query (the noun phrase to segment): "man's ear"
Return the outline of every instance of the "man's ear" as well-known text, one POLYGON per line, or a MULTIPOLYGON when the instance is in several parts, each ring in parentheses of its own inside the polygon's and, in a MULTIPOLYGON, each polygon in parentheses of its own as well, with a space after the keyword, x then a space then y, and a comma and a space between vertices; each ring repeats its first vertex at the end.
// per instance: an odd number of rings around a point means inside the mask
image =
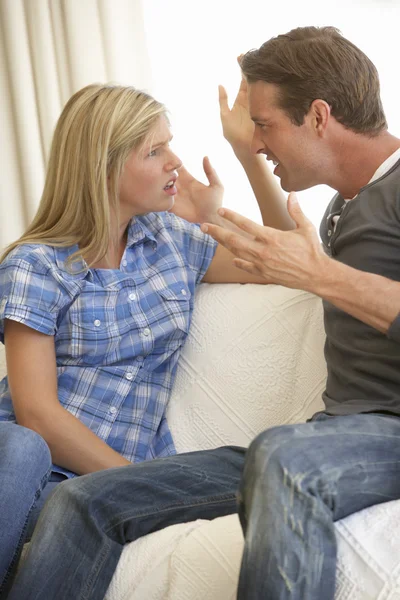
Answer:
POLYGON ((320 136, 324 136, 331 114, 331 108, 327 102, 321 99, 317 99, 312 102, 310 107, 309 114, 311 118, 313 127, 316 133, 320 136))

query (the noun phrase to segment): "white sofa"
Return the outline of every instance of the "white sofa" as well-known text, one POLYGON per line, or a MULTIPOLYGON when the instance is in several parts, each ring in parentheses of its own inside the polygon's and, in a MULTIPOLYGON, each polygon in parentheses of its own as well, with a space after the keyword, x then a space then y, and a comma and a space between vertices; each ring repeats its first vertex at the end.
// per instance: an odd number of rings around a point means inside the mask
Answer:
MULTIPOLYGON (((326 371, 323 353, 324 336, 321 300, 301 291, 289 290, 278 286, 202 284, 196 294, 195 310, 188 339, 183 350, 168 411, 170 424, 178 452, 210 448, 231 444, 247 446, 259 431, 278 424, 303 421, 322 407, 321 394, 325 383, 326 371)), ((210 521, 204 520, 173 526, 145 537, 126 546, 105 600, 234 600, 243 544, 242 535, 237 516, 233 515, 210 521)), ((364 510, 337 523, 338 553, 336 600, 400 600, 400 501, 394 501, 364 510)))

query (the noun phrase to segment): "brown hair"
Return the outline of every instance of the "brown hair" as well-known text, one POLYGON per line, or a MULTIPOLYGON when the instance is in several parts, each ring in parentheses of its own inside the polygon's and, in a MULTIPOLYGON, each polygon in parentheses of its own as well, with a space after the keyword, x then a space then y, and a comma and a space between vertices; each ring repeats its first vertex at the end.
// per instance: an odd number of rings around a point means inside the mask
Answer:
POLYGON ((343 126, 356 132, 373 136, 388 128, 381 102, 379 79, 376 68, 367 56, 333 27, 305 27, 295 29, 267 41, 258 49, 247 52, 241 59, 241 67, 244 75, 249 83, 262 81, 280 86, 280 105, 295 125, 302 125, 312 103, 316 99, 323 99, 330 105, 332 114, 343 126))

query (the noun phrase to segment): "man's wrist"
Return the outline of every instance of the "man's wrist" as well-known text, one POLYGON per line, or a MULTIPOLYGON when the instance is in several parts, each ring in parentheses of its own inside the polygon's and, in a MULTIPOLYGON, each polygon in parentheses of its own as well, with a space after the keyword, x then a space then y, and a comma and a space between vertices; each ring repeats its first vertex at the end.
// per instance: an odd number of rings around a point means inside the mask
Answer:
POLYGON ((334 293, 335 289, 342 284, 343 278, 342 267, 345 265, 333 259, 324 253, 322 253, 319 258, 318 266, 313 271, 313 275, 310 280, 310 285, 307 291, 308 291, 324 299, 329 299, 334 293))

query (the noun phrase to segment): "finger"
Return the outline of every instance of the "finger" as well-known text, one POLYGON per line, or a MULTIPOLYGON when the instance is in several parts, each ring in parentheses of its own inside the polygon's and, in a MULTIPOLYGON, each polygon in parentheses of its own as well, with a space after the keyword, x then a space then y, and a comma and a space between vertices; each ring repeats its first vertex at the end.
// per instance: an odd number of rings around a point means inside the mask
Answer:
POLYGON ((203 159, 203 168, 210 185, 212 186, 223 187, 223 185, 220 179, 219 178, 217 173, 213 166, 212 165, 207 155, 203 159))
POLYGON ((201 230, 209 235, 219 243, 229 250, 234 256, 251 262, 258 257, 258 249, 259 243, 256 242, 243 237, 239 234, 233 232, 216 225, 208 223, 203 223, 201 226, 201 230))
POLYGON ((229 209, 223 208, 218 209, 218 214, 224 218, 237 226, 244 231, 260 239, 267 240, 269 235, 273 235, 275 230, 269 227, 262 226, 255 223, 251 220, 229 209))
POLYGON ((218 86, 219 94, 219 98, 220 112, 223 113, 228 112, 230 111, 228 103, 228 96, 225 88, 221 85, 218 86))
POLYGON ((236 257, 233 261, 234 266, 251 274, 255 276, 262 276, 260 270, 254 262, 252 262, 237 258, 236 257))
POLYGON ((193 181, 195 179, 183 165, 179 168, 178 174, 178 178, 176 183, 177 185, 181 184, 183 185, 193 181))
POLYGON ((298 227, 310 225, 311 223, 304 214, 301 209, 300 205, 298 201, 297 194, 294 192, 290 192, 287 203, 288 212, 298 227))

